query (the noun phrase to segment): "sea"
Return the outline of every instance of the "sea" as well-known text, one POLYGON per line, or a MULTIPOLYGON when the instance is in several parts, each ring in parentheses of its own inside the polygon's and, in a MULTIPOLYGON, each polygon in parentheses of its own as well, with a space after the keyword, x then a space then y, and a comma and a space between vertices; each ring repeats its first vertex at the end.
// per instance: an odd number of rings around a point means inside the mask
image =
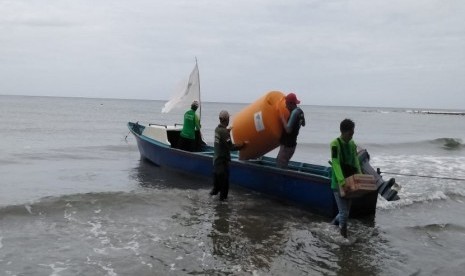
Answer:
MULTIPOLYGON (((127 122, 169 124, 180 123, 184 109, 161 114, 164 101, 113 99, 13 96, 0 96, 0 275, 62 276, 69 275, 410 275, 463 275, 465 270, 465 119, 464 110, 442 110, 411 108, 348 107, 301 105, 308 123, 300 132, 294 160, 328 166, 330 141, 339 135, 339 122, 350 117, 356 124, 354 139, 358 146, 367 149, 371 157, 370 164, 381 171, 384 179, 394 177, 399 185, 399 201, 389 202, 379 196, 375 218, 366 219, 349 219, 349 239, 343 239, 328 218, 249 190, 231 185, 229 200, 224 203, 208 194, 212 184, 212 179, 171 171, 141 159, 134 137, 128 131, 127 122)), ((205 141, 211 145, 220 110, 228 110, 233 116, 248 104, 206 102, 201 104, 202 134, 205 141)), ((274 150, 266 155, 273 156, 278 152, 274 150)))

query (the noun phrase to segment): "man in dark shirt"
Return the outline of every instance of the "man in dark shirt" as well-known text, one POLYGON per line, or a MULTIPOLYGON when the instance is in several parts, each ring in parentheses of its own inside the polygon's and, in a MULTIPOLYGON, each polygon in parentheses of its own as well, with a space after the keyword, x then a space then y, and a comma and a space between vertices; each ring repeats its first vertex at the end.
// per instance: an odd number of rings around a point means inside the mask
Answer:
POLYGON ((213 188, 210 193, 210 195, 216 195, 220 192, 220 200, 223 201, 227 199, 229 188, 229 163, 231 159, 230 154, 230 150, 238 150, 244 147, 244 144, 238 145, 234 145, 231 140, 230 133, 230 129, 226 128, 229 124, 229 114, 225 109, 219 113, 219 119, 220 123, 215 129, 214 152, 213 162, 214 170, 213 174, 214 174, 213 188))
POLYGON ((281 118, 283 124, 284 130, 280 139, 280 148, 277 157, 276 161, 279 168, 287 168, 289 161, 293 155, 295 151, 297 143, 297 138, 301 126, 305 126, 305 119, 303 111, 296 105, 301 103, 300 102, 294 93, 289 93, 286 97, 286 107, 290 112, 290 116, 287 122, 282 115, 281 118))

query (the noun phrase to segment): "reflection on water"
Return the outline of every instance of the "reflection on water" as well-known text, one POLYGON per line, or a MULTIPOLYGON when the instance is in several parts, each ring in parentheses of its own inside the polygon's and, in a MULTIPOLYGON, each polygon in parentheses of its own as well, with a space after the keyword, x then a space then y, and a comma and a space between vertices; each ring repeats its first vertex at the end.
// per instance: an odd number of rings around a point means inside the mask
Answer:
POLYGON ((157 166, 146 159, 141 158, 137 167, 135 167, 130 175, 130 177, 136 181, 141 187, 162 189, 166 188, 171 189, 171 188, 188 189, 198 189, 207 187, 210 183, 210 179, 181 172, 175 171, 162 167, 157 166))
POLYGON ((353 233, 349 243, 341 243, 340 247, 334 251, 334 257, 336 258, 338 266, 338 273, 341 275, 379 275, 380 271, 382 268, 383 261, 380 255, 381 251, 385 249, 384 246, 377 248, 377 244, 380 240, 376 232, 371 231, 372 229, 359 226, 366 229, 361 233, 353 233))
POLYGON ((233 204, 229 203, 220 203, 214 208, 215 214, 210 235, 213 243, 213 255, 217 256, 230 262, 240 263, 246 266, 250 270, 258 269, 268 271, 273 261, 283 250, 286 242, 284 220, 280 219, 276 220, 265 214, 260 202, 251 203, 247 200, 242 200, 233 204))
POLYGON ((158 262, 173 269, 184 268, 192 274, 234 274, 247 272, 251 273, 281 275, 376 275, 383 272, 391 264, 398 264, 401 260, 391 257, 398 252, 389 252, 389 243, 378 232, 372 219, 364 221, 354 219, 350 221, 350 242, 346 241, 340 237, 339 231, 329 224, 330 218, 321 217, 298 208, 237 187, 232 187, 228 201, 223 203, 208 195, 211 185, 211 179, 199 178, 164 169, 142 160, 139 165, 132 171, 131 176, 141 187, 150 189, 141 193, 151 193, 159 198, 156 202, 157 214, 164 218, 164 231, 156 233, 158 240, 150 254, 157 257, 158 262))
POLYGON ((227 203, 219 203, 215 208, 215 217, 212 226, 211 236, 213 244, 213 254, 219 256, 223 256, 228 257, 232 242, 230 234, 230 218, 231 210, 227 203))
POLYGON ((211 179, 205 178, 196 178, 191 175, 185 175, 158 167, 149 162, 141 160, 139 164, 133 171, 131 176, 141 187, 157 190, 170 195, 174 199, 169 203, 172 207, 158 206, 159 211, 164 208, 167 213, 177 210, 171 217, 170 232, 170 237, 163 241, 164 246, 185 252, 189 255, 198 254, 203 250, 214 259, 211 265, 205 257, 205 271, 235 272, 239 271, 268 270, 277 253, 282 251, 282 246, 286 243, 283 230, 285 219, 275 219, 268 214, 274 208, 281 208, 280 204, 259 195, 251 195, 250 191, 235 187, 231 189, 228 202, 221 202, 215 197, 210 197, 208 193, 211 187, 211 179), (212 245, 204 249, 198 244, 212 245), (210 239, 211 243, 204 242, 205 238, 210 239))

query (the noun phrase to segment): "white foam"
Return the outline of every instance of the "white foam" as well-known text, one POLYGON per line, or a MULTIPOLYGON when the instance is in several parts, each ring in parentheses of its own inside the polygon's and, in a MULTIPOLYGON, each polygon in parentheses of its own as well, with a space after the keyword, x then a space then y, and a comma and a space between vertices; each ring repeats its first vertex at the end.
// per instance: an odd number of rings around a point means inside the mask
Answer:
POLYGON ((146 261, 141 261, 141 264, 144 265, 149 266, 147 267, 153 268, 153 265, 150 263, 144 262, 146 261))
POLYGON ((72 221, 77 221, 77 219, 76 219, 71 215, 76 213, 75 211, 71 212, 68 212, 66 209, 64 212, 64 218, 71 222, 72 221))
POLYGON ((233 265, 232 270, 237 272, 241 272, 242 270, 242 266, 238 264, 237 265, 233 265))
POLYGON ((105 255, 109 255, 107 254, 105 249, 97 248, 93 248, 93 251, 98 254, 105 255))
POLYGON ((111 243, 109 238, 107 237, 101 237, 99 238, 101 243, 101 244, 106 245, 111 243))
POLYGON ((99 264, 102 268, 103 269, 108 272, 108 275, 111 276, 117 276, 117 273, 115 273, 113 268, 111 266, 107 266, 99 264))
POLYGON ((464 181, 449 179, 450 178, 465 179, 465 157, 449 156, 415 155, 399 155, 395 156, 375 156, 372 163, 383 168, 392 174, 387 173, 382 175, 385 180, 391 177, 396 177, 396 182, 400 184, 402 188, 398 194, 401 200, 394 202, 386 202, 382 199, 378 200, 378 207, 385 209, 390 209, 408 205, 419 202, 439 200, 447 200, 451 195, 465 196, 465 192, 462 187, 464 181))
MULTIPOLYGON (((52 270, 52 274, 51 272, 50 276, 57 276, 61 275, 59 273, 68 269, 65 267, 56 267, 55 264, 38 264, 41 266, 50 267, 52 270)), ((64 265, 63 263, 59 263, 60 265, 64 265)))
POLYGON ((402 207, 411 205, 417 203, 432 201, 445 200, 450 199, 443 191, 437 191, 430 194, 413 194, 405 193, 400 196, 401 199, 396 201, 387 201, 380 196, 378 197, 377 208, 387 210, 392 209, 396 209, 402 207))
POLYGON ((105 235, 106 233, 106 232, 102 230, 101 231, 102 227, 101 223, 97 221, 97 222, 93 223, 95 222, 88 221, 88 225, 89 224, 93 227, 90 230, 90 231, 94 236, 105 235))
POLYGON ((138 249, 140 248, 140 244, 136 241, 130 241, 127 246, 123 247, 124 249, 128 249, 134 251, 136 253, 138 253, 138 249))
POLYGON ((30 205, 26 204, 25 206, 24 204, 25 209, 31 214, 33 214, 32 211, 32 207, 30 205))
POLYGON ((415 203, 416 202, 433 201, 442 200, 446 200, 450 198, 442 191, 435 191, 435 192, 424 194, 422 194, 416 198, 414 198, 415 203))
POLYGON ((118 274, 113 271, 115 270, 111 267, 111 263, 110 263, 106 265, 101 263, 103 262, 99 261, 94 261, 89 258, 89 256, 87 256, 87 264, 96 265, 100 266, 103 270, 107 271, 107 275, 112 276, 117 276, 118 274))
POLYGON ((457 186, 450 187, 450 188, 447 192, 447 194, 452 195, 456 195, 460 196, 465 197, 465 190, 461 186, 463 185, 455 185, 457 186))

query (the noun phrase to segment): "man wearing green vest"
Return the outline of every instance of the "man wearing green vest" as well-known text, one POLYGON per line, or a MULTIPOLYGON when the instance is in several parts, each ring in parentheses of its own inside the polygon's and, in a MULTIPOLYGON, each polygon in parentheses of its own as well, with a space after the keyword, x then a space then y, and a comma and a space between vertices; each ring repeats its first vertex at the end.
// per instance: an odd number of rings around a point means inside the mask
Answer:
POLYGON ((339 212, 332 222, 335 225, 339 226, 341 235, 345 238, 347 238, 347 222, 349 215, 351 203, 351 199, 345 198, 344 187, 346 178, 355 174, 362 174, 357 152, 356 145, 352 139, 354 134, 355 124, 351 119, 344 119, 340 124, 340 129, 341 135, 330 143, 331 152, 331 158, 332 172, 331 187, 333 191, 339 212))
POLYGON ((185 112, 184 117, 183 127, 179 139, 178 144, 178 148, 187 151, 195 151, 196 147, 196 136, 195 134, 196 130, 200 130, 200 120, 196 113, 197 108, 198 109, 199 105, 198 101, 194 101, 191 105, 191 109, 185 112))

